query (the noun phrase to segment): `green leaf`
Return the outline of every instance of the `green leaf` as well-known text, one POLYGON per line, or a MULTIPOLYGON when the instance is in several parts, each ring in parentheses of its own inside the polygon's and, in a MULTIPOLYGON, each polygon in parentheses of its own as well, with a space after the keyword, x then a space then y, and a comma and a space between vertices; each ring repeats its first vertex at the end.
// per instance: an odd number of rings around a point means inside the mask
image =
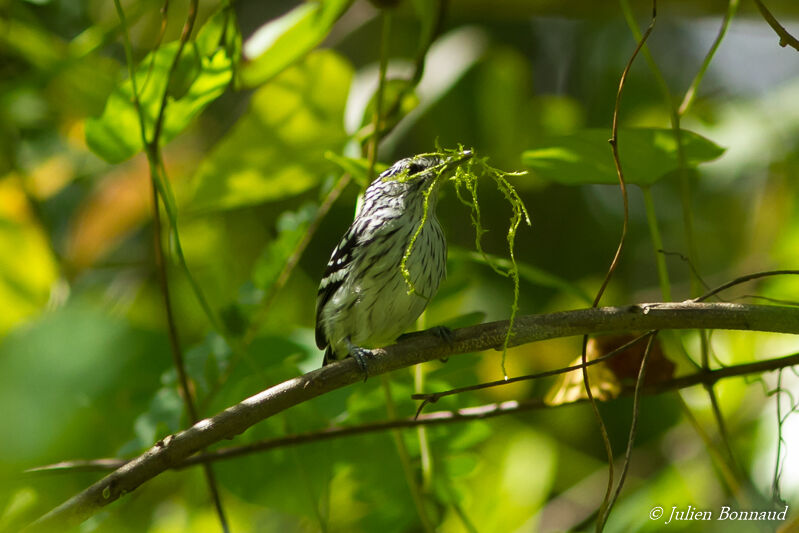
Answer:
MULTIPOLYGON (((190 43, 185 47, 173 76, 169 80, 169 71, 179 46, 179 42, 172 42, 149 54, 138 65, 135 75, 144 117, 147 138, 152 139, 154 126, 165 89, 168 95, 163 128, 160 141, 166 143, 182 131, 205 107, 222 94, 232 79, 232 59, 227 50, 219 45, 224 32, 219 28, 227 25, 229 12, 223 10, 212 17, 198 33, 197 42, 190 43)), ((90 149, 110 163, 118 163, 131 157, 143 149, 139 117, 134 103, 131 80, 127 79, 115 88, 109 97, 102 115, 98 118, 88 119, 86 125, 86 140, 90 149)))
POLYGON ((250 56, 258 56, 242 67, 241 80, 245 87, 255 87, 263 84, 293 64, 318 45, 329 33, 333 25, 349 7, 353 0, 322 0, 317 2, 307 2, 259 28, 245 44, 245 52, 250 56))
POLYGON ((253 284, 261 290, 266 290, 274 284, 283 269, 288 258, 305 234, 310 223, 317 211, 317 207, 312 204, 307 204, 295 212, 287 211, 282 214, 277 222, 278 237, 267 244, 257 261, 253 270, 253 284))
MULTIPOLYGON (((409 80, 401 79, 387 79, 384 86, 382 107, 383 123, 382 128, 390 129, 419 105, 419 98, 409 80)), ((377 97, 377 86, 365 108, 361 122, 362 131, 357 136, 364 139, 371 136, 377 97), (364 129, 368 134, 363 134, 364 129)))
POLYGON ((127 442, 125 447, 131 451, 138 449, 145 449, 155 441, 157 437, 162 437, 178 431, 181 425, 181 417, 184 410, 184 402, 174 385, 158 389, 152 400, 148 410, 137 418, 134 424, 135 439, 136 445, 127 442))
POLYGON ((210 56, 214 54, 219 47, 223 46, 232 36, 226 34, 236 31, 235 24, 235 15, 233 9, 229 7, 222 7, 207 20, 198 33, 195 39, 194 43, 201 56, 210 56))
MULTIPOLYGON (((369 161, 364 158, 356 158, 344 156, 332 151, 325 152, 324 157, 339 167, 343 171, 350 174, 356 182, 364 186, 368 186, 369 161)), ((377 174, 381 173, 389 167, 381 162, 375 162, 375 171, 377 174)))
POLYGON ((275 200, 298 194, 318 184, 331 164, 323 157, 328 150, 341 151, 347 139, 343 124, 343 116, 353 70, 348 62, 333 52, 321 50, 309 55, 306 60, 288 70, 253 94, 249 109, 200 166, 194 178, 195 193, 189 209, 196 210, 223 209, 275 200))
MULTIPOLYGON (((551 138, 535 149, 525 151, 522 155, 523 163, 544 179, 567 185, 592 184, 617 184, 618 180, 609 143, 609 131, 605 129, 585 129, 573 134, 551 138)), ((665 128, 639 128, 619 130, 619 154, 626 183, 648 186, 679 168, 677 145, 673 130, 665 128)), ((704 137, 683 129, 681 135, 686 165, 690 167, 715 159, 725 150, 704 137)))
POLYGON ((187 375, 193 381, 198 399, 203 399, 219 380, 229 366, 232 351, 223 337, 215 333, 209 333, 202 341, 186 350, 185 357, 185 366, 187 375))

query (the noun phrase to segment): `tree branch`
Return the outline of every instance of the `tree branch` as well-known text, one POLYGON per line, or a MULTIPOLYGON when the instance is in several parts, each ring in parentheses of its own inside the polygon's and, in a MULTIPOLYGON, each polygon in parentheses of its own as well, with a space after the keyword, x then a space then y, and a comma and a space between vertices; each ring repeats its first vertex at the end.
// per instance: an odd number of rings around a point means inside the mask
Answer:
POLYGON ((799 51, 799 40, 789 33, 776 19, 761 0, 754 0, 755 3, 762 16, 780 38, 779 44, 781 47, 790 46, 798 51, 799 51))
MULTIPOLYGON (((374 422, 350 426, 326 428, 322 430, 270 438, 242 445, 228 446, 196 454, 174 465, 172 469, 182 469, 204 463, 236 458, 279 448, 383 431, 482 420, 510 414, 548 408, 555 408, 583 403, 588 400, 582 398, 569 402, 551 404, 537 398, 517 401, 513 400, 451 410, 436 411, 406 418, 374 422)), ((722 379, 739 377, 787 368, 799 364, 799 353, 748 363, 728 366, 708 372, 702 371, 642 387, 641 394, 654 395, 699 385, 716 383, 722 379)), ((127 464, 130 460, 114 458, 103 458, 86 460, 70 460, 28 469, 24 473, 37 475, 63 473, 113 471, 127 464)), ((576 369, 569 367, 551 371, 545 374, 565 373, 576 369)), ((630 387, 624 387, 620 396, 630 396, 635 390, 630 387)), ((537 377, 545 377, 544 372, 537 377)))
MULTIPOLYGON (((165 471, 176 466, 196 452, 224 439, 230 439, 258 422, 298 404, 336 389, 359 382, 364 377, 355 360, 349 358, 273 386, 210 418, 199 421, 194 426, 162 440, 145 453, 113 472, 42 517, 28 527, 27 531, 61 530, 81 522, 105 506, 165 471)), ((790 307, 718 303, 659 303, 587 309, 521 317, 516 319, 510 345, 514 346, 553 338, 624 331, 675 329, 734 329, 799 334, 799 309, 790 307)), ((415 364, 458 354, 502 348, 508 325, 506 320, 454 330, 451 344, 433 335, 414 336, 402 343, 375 350, 369 362, 369 373, 371 377, 415 364)), ((728 369, 721 369, 709 373, 715 376, 728 369)), ((686 386, 691 382, 679 383, 686 386)))

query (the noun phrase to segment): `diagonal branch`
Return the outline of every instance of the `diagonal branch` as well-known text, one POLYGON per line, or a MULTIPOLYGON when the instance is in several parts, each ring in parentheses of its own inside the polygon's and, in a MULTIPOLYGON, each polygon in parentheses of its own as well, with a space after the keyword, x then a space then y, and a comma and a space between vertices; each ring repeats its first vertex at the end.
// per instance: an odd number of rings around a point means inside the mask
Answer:
MULTIPOLYGON (((513 400, 451 410, 435 411, 412 417, 374 422, 350 426, 331 427, 320 430, 270 438, 246 444, 228 446, 196 454, 176 464, 172 468, 181 469, 204 463, 230 459, 275 449, 351 436, 390 430, 468 422, 539 409, 549 409, 585 403, 586 399, 582 398, 558 404, 551 404, 538 398, 517 401, 513 400)), ((699 385, 718 383, 722 379, 752 375, 799 365, 799 353, 759 361, 728 366, 706 372, 702 371, 645 386, 640 390, 640 394, 655 395, 699 385)), ((65 473, 114 471, 128 463, 128 459, 103 458, 86 460, 70 460, 32 468, 25 471, 26 474, 36 475, 65 473)), ((635 388, 624 387, 620 395, 626 397, 635 393, 635 388)), ((575 370, 569 367, 551 371, 551 373, 563 373, 575 370)), ((780 393, 778 389, 770 393, 780 393)))
MULTIPOLYGON (((198 451, 224 439, 233 438, 258 422, 312 398, 360 381, 364 375, 351 357, 341 361, 273 386, 210 418, 202 420, 190 428, 160 441, 148 451, 113 472, 42 517, 29 527, 27 531, 63 529, 81 522, 105 506, 165 471, 177 465, 198 451)), ((734 329, 799 334, 799 309, 791 307, 698 302, 644 304, 616 307, 595 308, 520 317, 516 319, 510 344, 515 346, 553 338, 624 331, 676 329, 734 329)), ((421 335, 383 349, 374 350, 369 366, 369 375, 373 377, 394 370, 456 354, 502 348, 508 326, 507 320, 454 330, 451 344, 435 336, 421 335)))

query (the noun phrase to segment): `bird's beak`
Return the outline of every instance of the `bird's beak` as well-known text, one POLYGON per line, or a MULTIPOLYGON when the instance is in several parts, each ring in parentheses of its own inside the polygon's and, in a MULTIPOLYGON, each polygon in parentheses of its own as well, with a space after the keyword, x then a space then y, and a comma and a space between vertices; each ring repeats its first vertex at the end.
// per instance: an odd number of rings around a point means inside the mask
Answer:
POLYGON ((456 164, 461 163, 468 160, 473 156, 473 152, 470 150, 464 150, 457 155, 451 156, 447 162, 449 164, 456 164))
POLYGON ((471 150, 465 150, 460 153, 449 158, 446 160, 447 165, 456 165, 462 163, 471 159, 473 154, 471 150))

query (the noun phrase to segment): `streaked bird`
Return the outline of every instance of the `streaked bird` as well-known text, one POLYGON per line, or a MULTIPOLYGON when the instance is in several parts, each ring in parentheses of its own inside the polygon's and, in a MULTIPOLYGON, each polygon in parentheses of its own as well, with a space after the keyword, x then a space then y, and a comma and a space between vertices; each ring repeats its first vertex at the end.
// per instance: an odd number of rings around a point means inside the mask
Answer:
POLYGON ((435 214, 439 188, 446 175, 450 174, 459 162, 471 157, 471 152, 465 151, 453 157, 422 155, 400 160, 377 177, 365 191, 362 203, 353 222, 332 254, 319 286, 316 313, 316 341, 319 348, 325 350, 323 365, 350 355, 355 358, 362 370, 366 371, 366 358, 370 353, 369 349, 384 346, 394 341, 414 323, 436 293, 446 274, 447 245, 443 232, 435 214), (414 290, 410 293, 401 266, 404 254, 423 219, 426 195, 428 208, 427 217, 405 264, 414 290))

